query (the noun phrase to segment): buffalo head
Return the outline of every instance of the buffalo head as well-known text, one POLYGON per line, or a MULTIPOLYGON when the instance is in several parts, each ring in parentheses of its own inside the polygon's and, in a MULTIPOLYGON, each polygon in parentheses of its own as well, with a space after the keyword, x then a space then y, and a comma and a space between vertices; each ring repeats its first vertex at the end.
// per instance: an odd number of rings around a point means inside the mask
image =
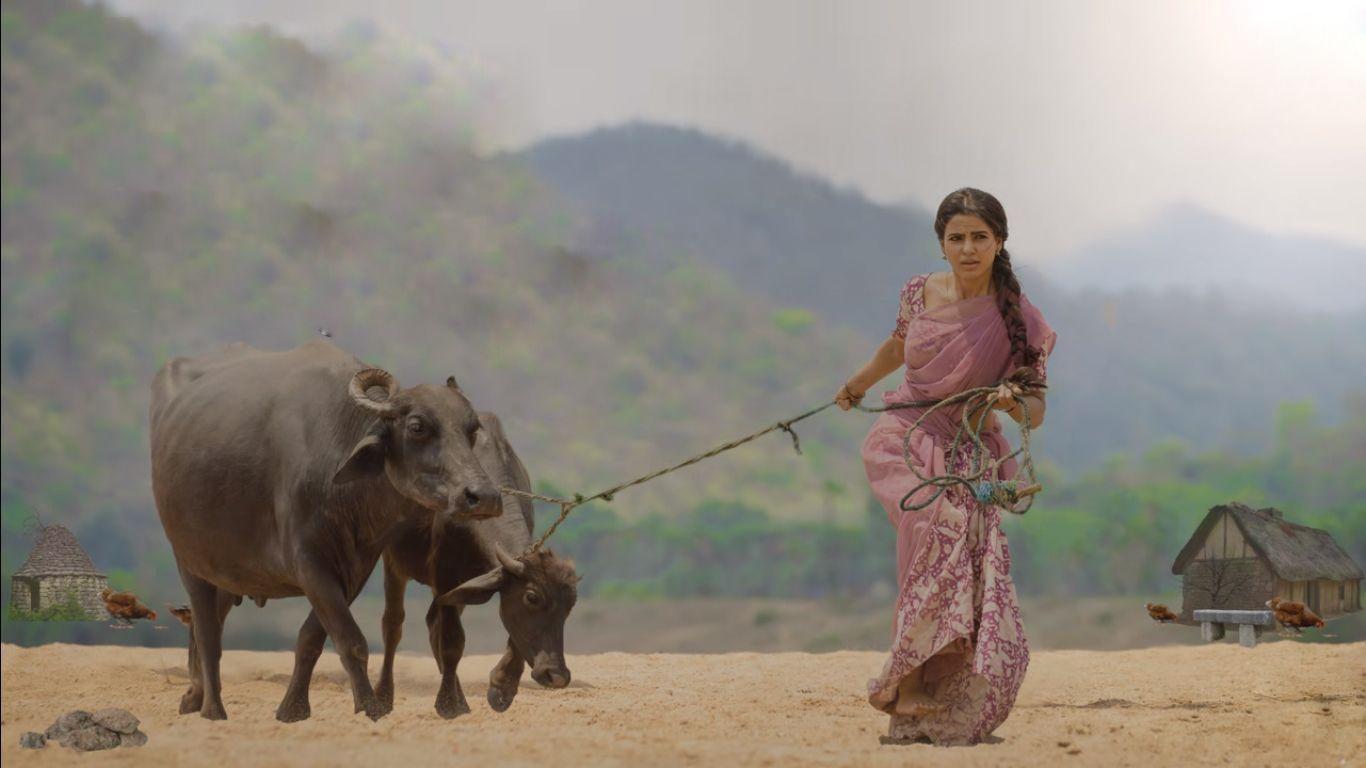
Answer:
POLYGON ((531 666, 531 677, 544 687, 563 688, 569 684, 571 675, 565 663, 563 647, 564 625, 577 597, 578 578, 571 561, 557 557, 550 551, 538 551, 515 558, 495 544, 495 553, 499 565, 492 570, 468 581, 437 599, 443 605, 483 604, 496 593, 500 595, 499 614, 514 648, 531 666))
POLYGON ((423 385, 401 391, 392 374, 373 367, 356 373, 348 388, 355 405, 380 417, 368 434, 357 443, 332 480, 339 485, 383 473, 398 492, 435 514, 437 527, 451 517, 471 520, 502 515, 502 496, 475 457, 473 447, 479 425, 477 414, 451 377, 444 386, 423 385))

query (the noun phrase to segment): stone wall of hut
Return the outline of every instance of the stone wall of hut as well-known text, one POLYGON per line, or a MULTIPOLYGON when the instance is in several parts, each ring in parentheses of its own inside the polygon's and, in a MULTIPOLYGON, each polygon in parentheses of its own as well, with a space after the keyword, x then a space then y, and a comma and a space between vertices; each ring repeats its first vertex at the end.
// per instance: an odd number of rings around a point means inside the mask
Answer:
POLYGON ((38 612, 64 602, 67 594, 73 594, 91 620, 99 620, 109 617, 100 593, 108 587, 107 577, 91 575, 48 575, 36 577, 17 577, 12 580, 12 591, 11 606, 17 611, 31 610, 34 601, 32 591, 36 589, 38 612))
POLYGON ((19 612, 31 612, 33 608, 33 597, 36 584, 32 578, 15 576, 12 580, 12 588, 10 605, 13 610, 19 612))

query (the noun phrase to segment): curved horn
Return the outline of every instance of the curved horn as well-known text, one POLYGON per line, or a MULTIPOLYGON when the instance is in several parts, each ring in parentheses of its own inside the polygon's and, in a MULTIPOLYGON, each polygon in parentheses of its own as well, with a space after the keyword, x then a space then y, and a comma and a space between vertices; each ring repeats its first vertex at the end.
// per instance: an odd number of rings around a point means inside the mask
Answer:
POLYGON ((385 417, 393 416, 394 412, 394 406, 391 400, 398 391, 398 383, 391 374, 379 368, 368 368, 357 372, 350 382, 349 391, 357 405, 385 417), (375 386, 384 387, 387 391, 386 401, 376 401, 369 397, 366 390, 375 386))
POLYGON ((526 568, 525 562, 510 555, 495 541, 494 548, 496 557, 501 566, 508 572, 518 577, 524 577, 526 568))

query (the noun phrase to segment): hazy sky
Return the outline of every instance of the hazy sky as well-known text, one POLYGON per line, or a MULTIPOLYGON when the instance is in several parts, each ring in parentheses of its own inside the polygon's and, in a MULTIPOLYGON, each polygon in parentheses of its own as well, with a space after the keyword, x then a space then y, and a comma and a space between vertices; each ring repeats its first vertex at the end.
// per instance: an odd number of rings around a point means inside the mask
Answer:
POLYGON ((629 0, 605 2, 279 2, 271 0, 186 4, 179 0, 114 0, 114 7, 175 26, 205 22, 268 22, 292 34, 323 41, 352 19, 367 18, 402 36, 441 42, 472 62, 493 83, 503 110, 496 146, 517 147, 540 138, 638 119, 692 126, 742 140, 880 201, 912 200, 931 208, 948 191, 967 184, 988 189, 1007 203, 1015 246, 1041 260, 1061 258, 1095 236, 1144 221, 1167 203, 1190 201, 1264 231, 1312 234, 1366 247, 1366 2, 1223 2, 1182 0, 1149 2, 825 2, 712 0, 670 3, 629 0))

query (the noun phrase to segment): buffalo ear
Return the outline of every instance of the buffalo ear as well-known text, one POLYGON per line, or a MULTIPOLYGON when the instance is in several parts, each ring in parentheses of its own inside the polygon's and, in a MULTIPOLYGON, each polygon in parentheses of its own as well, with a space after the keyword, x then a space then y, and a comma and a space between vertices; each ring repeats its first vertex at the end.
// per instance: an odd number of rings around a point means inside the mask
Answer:
POLYGON ((457 606, 486 603, 492 596, 498 592, 503 583, 505 576, 504 568, 499 567, 467 581, 455 588, 440 596, 437 600, 439 604, 449 606, 457 606))
POLYGON ((382 438, 371 433, 358 442, 349 456, 336 472, 333 478, 333 485, 342 485, 376 475, 383 471, 386 451, 382 438))
POLYGON ((447 377, 446 384, 447 386, 460 392, 460 387, 457 382, 453 375, 447 377))

